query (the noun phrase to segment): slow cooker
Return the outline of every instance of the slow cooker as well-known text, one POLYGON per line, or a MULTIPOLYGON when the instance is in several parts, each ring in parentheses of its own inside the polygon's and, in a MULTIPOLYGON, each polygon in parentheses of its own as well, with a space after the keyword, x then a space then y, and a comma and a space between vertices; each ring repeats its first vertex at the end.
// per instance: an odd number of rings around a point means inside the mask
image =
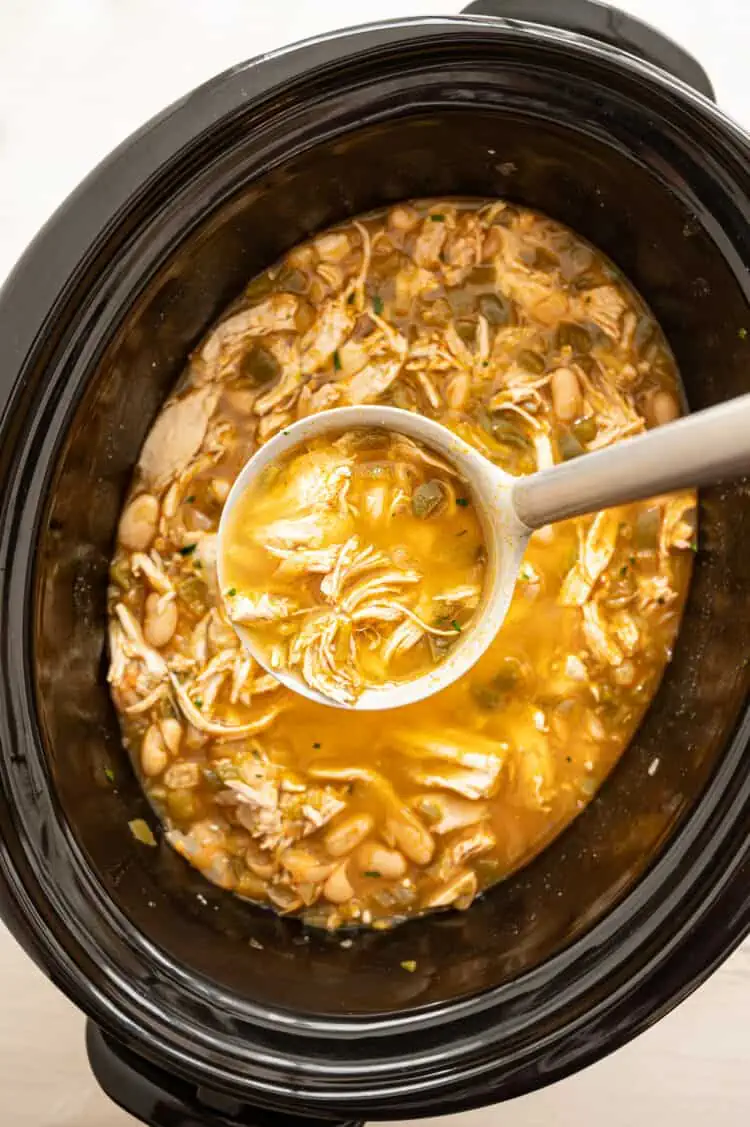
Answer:
POLYGON ((621 1045, 680 1001, 740 942, 750 929, 750 710, 750 507, 745 483, 704 493, 694 580, 674 660, 634 742, 591 806, 536 861, 471 907, 343 941, 251 907, 209 885, 162 841, 151 850, 133 840, 127 822, 152 817, 121 747, 104 677, 106 572, 120 504, 143 437, 191 348, 247 279, 314 230, 391 200, 452 194, 505 197, 548 213, 584 234, 613 258, 649 301, 677 354, 689 404, 699 409, 747 390, 750 367, 750 139, 714 106, 710 82, 699 65, 657 33, 616 11, 582 0, 480 0, 456 18, 406 19, 332 34, 238 66, 190 94, 125 142, 62 206, 21 260, 0 296, 0 648, 0 902, 4 919, 37 964, 88 1016, 89 1059, 112 1098, 154 1127, 276 1125, 426 1116, 505 1100, 565 1076, 621 1045))

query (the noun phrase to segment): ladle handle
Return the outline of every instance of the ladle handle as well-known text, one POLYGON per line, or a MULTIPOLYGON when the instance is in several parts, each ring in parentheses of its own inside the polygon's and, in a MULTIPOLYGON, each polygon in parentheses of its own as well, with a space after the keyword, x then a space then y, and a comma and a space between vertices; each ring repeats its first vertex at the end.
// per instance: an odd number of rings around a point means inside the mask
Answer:
POLYGON ((750 473, 750 394, 740 397, 657 428, 644 434, 521 479, 513 488, 513 503, 518 516, 531 530, 561 520, 684 488, 706 486, 750 473))

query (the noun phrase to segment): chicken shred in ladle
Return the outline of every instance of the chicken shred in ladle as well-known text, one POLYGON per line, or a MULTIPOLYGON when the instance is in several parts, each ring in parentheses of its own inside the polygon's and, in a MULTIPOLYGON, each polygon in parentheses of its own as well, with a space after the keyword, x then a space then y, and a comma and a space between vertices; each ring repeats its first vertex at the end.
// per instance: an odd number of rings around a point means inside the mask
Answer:
POLYGON ((305 418, 276 435, 250 458, 238 476, 224 506, 218 537, 218 579, 224 593, 223 560, 228 518, 238 499, 265 468, 279 461, 303 443, 328 434, 359 428, 383 428, 421 442, 451 463, 471 488, 484 530, 488 556, 483 598, 469 625, 442 662, 421 676, 376 688, 366 688, 351 705, 339 703, 311 688, 295 670, 271 668, 265 653, 242 623, 232 622, 242 642, 256 660, 286 686, 312 700, 332 706, 367 711, 396 708, 425 699, 459 679, 478 661, 500 630, 512 597, 530 534, 548 524, 683 488, 707 486, 750 472, 750 394, 664 425, 647 433, 525 477, 513 477, 498 468, 445 427, 421 415, 392 407, 368 406, 338 408, 305 418))

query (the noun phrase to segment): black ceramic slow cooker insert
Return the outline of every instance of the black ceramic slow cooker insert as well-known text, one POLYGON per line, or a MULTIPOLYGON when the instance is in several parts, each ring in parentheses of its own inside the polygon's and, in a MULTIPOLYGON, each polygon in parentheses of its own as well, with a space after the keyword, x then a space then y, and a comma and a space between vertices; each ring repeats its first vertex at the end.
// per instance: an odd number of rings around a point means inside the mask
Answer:
POLYGON ((95 1073, 113 1098, 156 1127, 303 1124, 307 1117, 340 1121, 424 1116, 504 1100, 559 1078, 614 1049, 675 1005, 738 944, 750 928, 748 697, 750 513, 744 484, 704 493, 694 580, 674 660, 634 742, 592 805, 541 857, 461 914, 450 913, 355 937, 351 946, 241 902, 206 882, 164 843, 150 850, 133 841, 127 822, 151 815, 126 759, 105 682, 105 588, 118 511, 143 438, 190 350, 247 279, 313 231, 369 208, 414 196, 500 196, 543 211, 573 227, 610 255, 651 304, 677 356, 691 408, 705 407, 748 390, 750 140, 711 103, 711 86, 699 65, 647 27, 599 5, 548 0, 480 0, 466 17, 396 21, 331 35, 242 65, 203 86, 146 126, 93 173, 40 233, 0 295, 0 819, 0 902, 5 920, 32 957, 89 1017, 89 1050, 95 1073))

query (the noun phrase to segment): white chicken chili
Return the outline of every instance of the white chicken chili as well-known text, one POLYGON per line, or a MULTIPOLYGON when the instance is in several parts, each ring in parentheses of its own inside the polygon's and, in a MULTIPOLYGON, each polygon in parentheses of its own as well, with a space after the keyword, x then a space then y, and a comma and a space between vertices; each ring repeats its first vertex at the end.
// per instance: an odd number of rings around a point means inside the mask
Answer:
POLYGON ((476 895, 529 861, 586 806, 632 737, 670 658, 689 581, 695 537, 695 495, 660 497, 543 529, 532 537, 506 622, 490 649, 465 677, 427 701, 377 714, 377 723, 298 697, 253 662, 230 624, 225 605, 250 618, 328 693, 355 694, 367 678, 409 675, 413 662, 434 661, 472 615, 483 580, 482 540, 470 495, 444 466, 427 465, 411 448, 384 449, 363 431, 312 444, 266 485, 268 506, 236 515, 258 530, 275 563, 272 583, 258 558, 236 559, 237 576, 218 590, 215 539, 225 500, 243 464, 271 435, 315 411, 353 404, 386 403, 436 419, 510 473, 528 473, 670 420, 681 412, 675 363, 660 329, 643 303, 609 261, 567 228, 541 215, 500 202, 442 200, 400 204, 317 235, 255 280, 197 349, 146 439, 120 521, 109 590, 111 688, 128 752, 171 844, 210 880, 242 897, 322 927, 385 926, 430 910, 467 907, 476 895), (339 505, 342 476, 329 511, 337 536, 318 542, 299 507, 290 515, 277 491, 302 489, 305 460, 331 460, 363 475, 358 515, 339 505), (335 615, 356 592, 347 616, 363 611, 361 636, 335 615), (325 643, 305 625, 322 613, 331 616, 325 643), (357 657, 332 667, 330 646, 357 657), (408 545, 407 526, 426 538, 422 548, 408 545))

